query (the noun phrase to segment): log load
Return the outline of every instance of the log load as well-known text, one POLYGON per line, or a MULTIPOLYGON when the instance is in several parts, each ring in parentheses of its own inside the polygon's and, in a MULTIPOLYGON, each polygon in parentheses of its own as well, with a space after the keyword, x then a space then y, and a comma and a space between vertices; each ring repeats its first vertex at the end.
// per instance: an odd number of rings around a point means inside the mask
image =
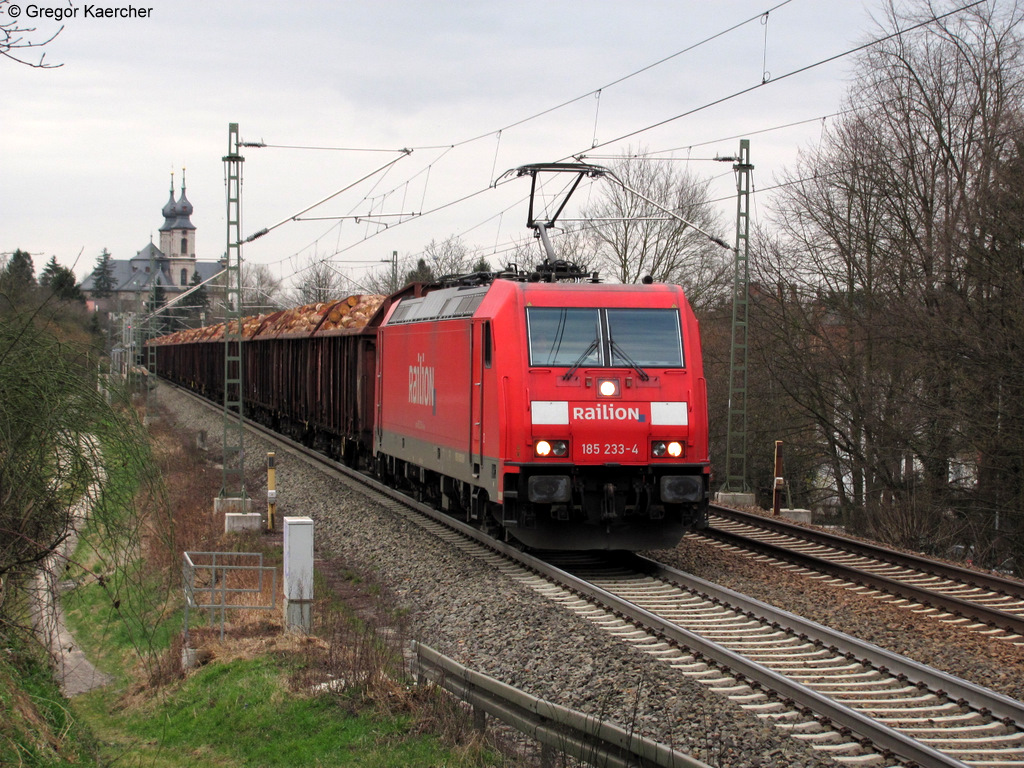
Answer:
MULTIPOLYGON (((336 301, 314 303, 272 313, 244 317, 241 321, 242 337, 246 339, 269 336, 310 335, 316 333, 341 329, 358 329, 364 327, 378 310, 385 299, 382 295, 369 294, 365 295, 352 295, 336 301)), ((150 344, 167 344, 188 343, 224 339, 225 323, 218 324, 180 331, 150 340, 150 344)))

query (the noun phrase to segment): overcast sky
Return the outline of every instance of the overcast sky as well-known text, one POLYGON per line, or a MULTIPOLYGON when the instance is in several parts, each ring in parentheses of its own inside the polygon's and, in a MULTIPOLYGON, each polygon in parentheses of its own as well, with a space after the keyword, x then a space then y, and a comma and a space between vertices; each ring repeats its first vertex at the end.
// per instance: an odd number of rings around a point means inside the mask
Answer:
MULTIPOLYGON (((0 57, 0 161, 0 251, 29 250, 38 271, 52 255, 84 278, 102 249, 127 259, 157 236, 173 170, 177 194, 184 166, 200 260, 217 260, 225 250, 224 163, 230 122, 239 122, 242 139, 276 145, 386 151, 245 148, 242 232, 247 235, 278 223, 395 159, 394 165, 306 214, 323 220, 289 222, 243 248, 243 256, 287 276, 313 256, 328 257, 354 279, 392 253, 415 254, 431 240, 459 234, 468 244, 492 251, 525 234, 527 179, 492 185, 503 172, 522 164, 566 159, 583 151, 603 165, 628 149, 671 150, 701 176, 716 177, 715 194, 735 194, 729 166, 707 158, 736 153, 740 136, 750 136, 755 188, 763 188, 821 133, 821 118, 839 110, 853 64, 849 57, 787 77, 789 73, 844 52, 876 33, 877 0, 727 0, 451 1, 355 0, 292 3, 224 0, 146 0, 135 8, 151 8, 147 18, 90 18, 80 0, 18 1, 20 27, 37 27, 25 37, 40 41, 60 27, 52 20, 28 17, 33 9, 77 9, 54 41, 23 56, 62 67, 37 70, 0 57), (346 217, 385 214, 388 228, 346 217), (714 106, 701 107, 748 88, 752 91, 714 106), (796 121, 812 121, 787 130, 763 131, 796 121), (393 214, 424 214, 404 224, 393 214)), ((9 24, 14 4, 0 0, 0 23, 9 24)))

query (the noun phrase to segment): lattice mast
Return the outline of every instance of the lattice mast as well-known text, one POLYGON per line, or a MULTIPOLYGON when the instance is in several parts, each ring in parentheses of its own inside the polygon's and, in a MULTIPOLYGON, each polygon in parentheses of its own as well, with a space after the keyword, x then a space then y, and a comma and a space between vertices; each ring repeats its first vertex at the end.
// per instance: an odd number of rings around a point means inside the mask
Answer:
POLYGON ((159 335, 157 315, 157 296, 159 283, 155 253, 150 248, 150 264, 149 268, 150 282, 150 305, 147 309, 148 319, 143 326, 140 322, 140 350, 145 350, 145 365, 147 372, 145 379, 144 418, 144 423, 148 424, 155 415, 156 379, 156 348, 154 344, 145 344, 159 335))
POLYGON ((241 275, 241 189, 243 157, 239 153, 239 132, 237 123, 229 123, 229 153, 224 157, 226 180, 227 227, 225 277, 224 389, 223 412, 223 473, 220 497, 246 499, 244 467, 244 420, 243 397, 241 275))
POLYGON ((729 401, 726 452, 726 480, 722 490, 726 492, 746 493, 751 490, 747 480, 747 406, 748 360, 749 284, 749 209, 753 167, 750 163, 749 139, 741 139, 740 152, 733 166, 737 181, 737 217, 731 336, 729 401))

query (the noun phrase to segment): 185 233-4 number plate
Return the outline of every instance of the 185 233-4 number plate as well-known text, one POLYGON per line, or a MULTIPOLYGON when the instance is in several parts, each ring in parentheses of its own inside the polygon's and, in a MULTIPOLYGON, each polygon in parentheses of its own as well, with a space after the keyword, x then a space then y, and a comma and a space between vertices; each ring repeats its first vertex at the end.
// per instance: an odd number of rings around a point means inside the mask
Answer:
POLYGON ((596 459, 606 458, 611 459, 636 458, 640 457, 640 447, 637 443, 603 442, 588 441, 581 444, 580 448, 583 456, 587 458, 596 459))

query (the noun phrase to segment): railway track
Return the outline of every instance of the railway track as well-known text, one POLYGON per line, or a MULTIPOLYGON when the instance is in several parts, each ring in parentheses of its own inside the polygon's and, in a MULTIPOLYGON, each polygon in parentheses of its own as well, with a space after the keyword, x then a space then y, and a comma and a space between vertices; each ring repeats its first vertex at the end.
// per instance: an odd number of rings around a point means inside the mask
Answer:
MULTIPOLYGON (((890 757, 924 766, 953 765, 1024 766, 1024 704, 892 653, 684 573, 636 556, 614 560, 579 555, 558 558, 557 565, 581 580, 642 610, 643 614, 621 607, 616 610, 654 629, 664 642, 658 644, 634 635, 631 640, 679 670, 721 690, 740 705, 847 764, 888 766, 890 757), (673 626, 691 632, 693 637, 675 635, 673 626)), ((569 606, 585 615, 594 608, 572 601, 569 606)))
POLYGON ((871 590, 894 597, 893 602, 944 622, 959 624, 1015 644, 1024 645, 1024 582, 976 571, 778 520, 715 505, 712 509, 711 528, 697 535, 729 547, 761 554, 779 563, 788 563, 812 572, 827 574, 853 588, 871 590))
POLYGON ((358 473, 252 424, 269 438, 362 484, 367 491, 378 494, 384 507, 422 527, 678 671, 693 678, 843 764, 873 766, 917 765, 926 768, 974 766, 1024 766, 1024 704, 680 572, 638 557, 599 558, 581 553, 541 560, 489 537, 358 473))
MULTIPOLYGON (((640 650, 735 701, 741 707, 775 724, 780 730, 847 765, 866 766, 1024 766, 1024 704, 705 581, 638 556, 605 556, 571 553, 540 559, 479 536, 478 531, 438 518, 426 523, 432 532, 640 650)), ((392 503, 392 512, 410 514, 392 503)))

